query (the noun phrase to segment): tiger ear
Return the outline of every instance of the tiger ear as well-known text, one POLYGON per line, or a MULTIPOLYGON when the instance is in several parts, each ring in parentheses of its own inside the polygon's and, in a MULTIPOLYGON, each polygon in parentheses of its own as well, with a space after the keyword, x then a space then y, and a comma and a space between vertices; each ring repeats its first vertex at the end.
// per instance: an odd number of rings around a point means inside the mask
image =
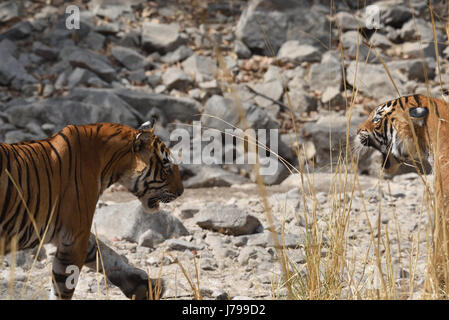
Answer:
POLYGON ((427 116, 429 112, 428 108, 424 107, 414 107, 409 109, 409 114, 413 122, 419 125, 419 126, 423 126, 424 124, 425 117, 427 116))
POLYGON ((133 152, 137 152, 141 151, 144 146, 148 145, 154 137, 155 125, 154 127, 155 122, 155 118, 152 118, 151 120, 144 123, 138 128, 138 132, 135 137, 133 143, 133 152))
POLYGON ((141 125, 138 129, 139 130, 144 131, 149 130, 153 132, 154 132, 156 119, 153 116, 150 121, 147 121, 141 125))

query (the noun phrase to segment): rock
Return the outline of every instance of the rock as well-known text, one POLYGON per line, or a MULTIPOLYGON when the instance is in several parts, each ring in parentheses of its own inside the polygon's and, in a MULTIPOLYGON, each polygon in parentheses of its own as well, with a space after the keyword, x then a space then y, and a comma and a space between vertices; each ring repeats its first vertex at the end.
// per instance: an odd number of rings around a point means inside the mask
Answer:
POLYGON ((79 67, 87 69, 95 73, 104 80, 110 82, 116 79, 116 72, 114 68, 108 63, 104 57, 98 54, 92 52, 88 50, 84 50, 78 49, 69 55, 68 59, 70 63, 73 67, 79 67))
POLYGON ((174 51, 169 52, 163 56, 161 57, 161 61, 168 64, 174 64, 174 63, 182 61, 189 57, 194 53, 192 49, 184 45, 181 45, 174 51))
POLYGON ((89 11, 98 16, 103 18, 107 18, 110 20, 114 21, 118 18, 125 13, 129 13, 133 11, 131 6, 132 2, 128 3, 122 1, 118 2, 108 1, 90 1, 88 5, 89 11))
POLYGON ((144 22, 142 26, 142 45, 144 49, 150 52, 154 51, 165 52, 173 51, 179 46, 185 42, 179 31, 179 25, 176 23, 167 24, 163 24, 148 22, 144 22))
MULTIPOLYGON (((383 66, 381 65, 358 63, 357 66, 357 74, 356 83, 354 80, 356 69, 356 62, 352 61, 346 71, 346 80, 351 86, 358 87, 359 91, 368 96, 384 101, 396 98, 398 95, 383 66)), ((397 74, 392 75, 394 81, 400 92, 403 92, 402 88, 406 79, 397 74)))
POLYGON ((326 90, 329 86, 338 90, 339 90, 342 84, 342 71, 341 60, 339 60, 340 53, 334 51, 329 51, 323 55, 321 63, 317 64, 313 64, 310 69, 309 75, 309 79, 310 89, 322 92, 326 90))
POLYGON ((133 71, 134 70, 138 70, 147 68, 151 64, 149 60, 148 60, 143 56, 136 52, 135 50, 121 46, 114 46, 111 50, 111 55, 129 70, 133 71))
POLYGON ((262 226, 259 220, 255 217, 249 214, 235 205, 223 205, 219 203, 210 203, 201 209, 196 219, 196 224, 202 228, 209 229, 225 234, 233 235, 237 236, 247 234, 251 234, 257 232, 259 232, 262 226))
POLYGON ((145 70, 141 69, 140 69, 133 71, 128 74, 128 78, 129 80, 139 84, 142 84, 147 78, 146 73, 145 75, 145 70))
POLYGON ((73 88, 79 84, 81 84, 85 83, 91 85, 95 85, 101 87, 106 87, 110 86, 108 83, 102 80, 94 73, 86 69, 80 68, 75 68, 72 73, 71 73, 67 79, 67 87, 69 88, 73 88))
POLYGON ((391 73, 402 73, 406 75, 409 80, 416 80, 421 82, 425 82, 425 76, 427 72, 427 78, 433 78, 436 73, 436 64, 434 58, 426 58, 424 61, 426 73, 424 72, 423 61, 420 56, 420 58, 407 60, 401 60, 393 61, 386 64, 391 73))
POLYGON ((318 5, 312 5, 311 1, 305 0, 287 0, 283 1, 269 0, 251 0, 241 15, 236 28, 236 37, 255 53, 269 56, 277 54, 280 47, 288 40, 298 40, 302 44, 312 44, 319 45, 320 42, 325 43, 329 43, 329 23, 324 13, 325 8, 318 5), (269 42, 273 52, 265 44, 269 42))
POLYGON ((27 37, 31 34, 33 28, 30 22, 28 21, 22 21, 15 24, 4 32, 0 34, 0 40, 1 40, 5 38, 12 40, 19 40, 23 39, 27 37))
MULTIPOLYGON (((276 101, 280 101, 283 95, 284 89, 281 82, 277 80, 271 80, 273 81, 262 83, 257 83, 251 86, 255 91, 263 94, 276 101)), ((255 100, 257 104, 261 107, 265 108, 271 105, 273 102, 260 96, 256 96, 255 100)))
POLYGON ((234 45, 234 51, 237 55, 238 58, 243 59, 247 59, 251 57, 251 52, 248 48, 243 42, 239 40, 235 40, 234 45))
POLYGON ((324 104, 329 104, 333 107, 337 107, 338 106, 340 107, 345 105, 345 99, 340 92, 339 88, 333 87, 327 87, 323 93, 321 98, 321 102, 324 104))
POLYGON ((3 57, 9 56, 10 55, 16 58, 18 57, 18 49, 16 44, 12 41, 8 39, 4 39, 0 41, 0 55, 3 57))
POLYGON ((307 91, 302 88, 294 88, 288 92, 288 97, 286 93, 284 96, 283 102, 290 107, 290 103, 294 112, 296 112, 300 115, 304 113, 313 111, 317 109, 317 99, 309 94, 307 91))
MULTIPOLYGON (((315 166, 328 166, 330 159, 330 152, 332 151, 333 160, 338 159, 340 153, 345 151, 347 127, 347 118, 344 116, 340 116, 333 114, 331 115, 322 117, 316 123, 306 123, 304 127, 305 131, 307 132, 315 146, 316 150, 316 159, 315 166), (329 142, 329 138, 330 134, 332 138, 331 142, 329 142)), ((354 132, 359 124, 365 119, 361 117, 357 117, 353 115, 350 124, 349 133, 354 132)))
MULTIPOLYGON (((248 237, 247 246, 259 246, 264 248, 269 247, 274 247, 273 239, 270 231, 265 231, 262 233, 255 234, 248 237)), ((282 235, 278 234, 279 243, 281 247, 290 248, 296 248, 300 246, 305 244, 304 238, 296 234, 285 233, 282 235)))
POLYGON ((166 86, 168 90, 174 89, 183 90, 193 83, 193 80, 188 75, 178 68, 176 67, 171 67, 166 70, 162 76, 162 80, 164 85, 166 86))
POLYGON ((376 56, 367 46, 364 42, 363 36, 357 31, 348 31, 341 35, 341 39, 344 55, 354 61, 358 56, 358 60, 363 63, 368 58, 368 62, 377 62, 376 56))
POLYGON ((43 57, 48 60, 56 60, 58 56, 58 50, 54 49, 51 48, 45 45, 40 42, 33 42, 32 50, 37 54, 43 57))
POLYGON ((189 250, 193 250, 198 251, 202 249, 202 247, 194 244, 190 242, 180 239, 170 239, 166 241, 166 245, 167 245, 169 250, 175 250, 180 251, 189 250))
POLYGON ((396 28, 400 27, 402 24, 412 18, 412 13, 409 6, 404 6, 401 1, 396 1, 396 3, 391 1, 384 1, 375 4, 378 6, 381 13, 381 23, 383 24, 392 26, 396 28))
POLYGON ((194 54, 189 57, 189 58, 185 60, 182 64, 184 71, 190 75, 196 82, 201 83, 199 82, 209 81, 214 79, 214 75, 217 71, 217 63, 215 59, 194 54))
POLYGON ((201 116, 201 125, 210 128, 214 128, 218 130, 223 131, 227 128, 233 128, 229 125, 237 126, 240 122, 239 111, 238 107, 233 99, 228 99, 218 95, 214 95, 206 102, 203 114, 205 114, 201 116), (226 124, 229 123, 230 125, 226 124))
POLYGON ((50 123, 55 125, 58 131, 68 124, 84 124, 100 122, 111 122, 128 124, 133 126, 137 126, 137 121, 123 102, 116 97, 105 95, 95 97, 91 96, 85 97, 88 102, 84 102, 69 100, 59 97, 46 99, 31 103, 20 104, 10 107, 6 110, 9 120, 9 122, 19 127, 24 127, 31 122, 36 122, 41 125, 45 123, 50 123), (101 105, 89 103, 91 102, 101 103, 101 105))
POLYGON ((23 86, 26 84, 32 84, 37 83, 36 79, 29 75, 22 64, 15 58, 11 55, 7 55, 2 57, 2 62, 0 65, 0 84, 5 85, 11 85, 15 89, 20 91, 23 90, 23 86))
POLYGON ((89 33, 85 39, 86 44, 89 49, 96 51, 102 50, 104 47, 106 37, 102 35, 99 33, 92 31, 93 32, 89 32, 89 33))
POLYGON ((217 269, 218 267, 217 261, 215 259, 211 258, 202 258, 200 264, 202 270, 209 271, 213 271, 217 269))
POLYGON ((284 62, 289 62, 297 64, 301 64, 303 62, 309 62, 320 61, 321 57, 320 51, 316 47, 309 45, 305 44, 301 44, 298 40, 291 40, 284 43, 279 50, 277 57, 280 60, 284 62))
POLYGON ((96 225, 97 234, 108 239, 117 238, 138 243, 142 245, 156 245, 167 239, 181 236, 188 235, 188 231, 180 221, 169 213, 162 210, 153 214, 149 214, 144 211, 138 199, 130 202, 104 206, 97 209, 94 216, 93 225, 96 225))
POLYGON ((370 41, 373 45, 375 47, 377 47, 381 49, 386 49, 390 48, 393 44, 388 38, 386 35, 376 32, 371 36, 370 41))
POLYGON ((336 24, 339 26, 342 31, 352 30, 356 30, 361 28, 364 26, 364 22, 359 18, 355 16, 354 15, 344 11, 339 11, 341 12, 337 12, 334 18, 336 24))
POLYGON ((106 35, 113 35, 117 34, 120 30, 118 23, 112 22, 110 23, 104 22, 100 24, 99 23, 96 27, 95 25, 95 32, 106 35))
POLYGON ((418 40, 418 35, 422 42, 433 42, 433 36, 432 25, 428 22, 420 18, 415 18, 417 19, 412 19, 405 23, 402 27, 400 31, 400 36, 403 41, 414 41, 418 40))
POLYGON ((10 21, 19 17, 19 6, 17 2, 15 1, 6 1, 1 4, 0 5, 0 23, 6 23, 10 21))
MULTIPOLYGON (((421 58, 424 53, 424 57, 429 58, 434 58, 435 60, 435 47, 433 42, 421 42, 417 41, 415 42, 406 42, 402 44, 401 49, 402 53, 408 57, 411 58, 421 58)), ((443 47, 441 44, 438 44, 438 51, 439 55, 441 54, 443 47)))
POLYGON ((145 119, 148 119, 147 114, 157 111, 161 113, 167 121, 171 122, 175 120, 186 121, 191 121, 197 119, 197 117, 191 115, 199 114, 199 105, 195 100, 188 98, 174 97, 167 95, 153 93, 146 90, 116 89, 103 89, 81 88, 77 88, 71 91, 71 95, 72 99, 79 100, 91 92, 103 92, 107 94, 114 94, 126 102, 145 119))
POLYGON ((219 168, 213 168, 206 166, 202 166, 200 170, 196 175, 185 180, 183 184, 185 188, 204 188, 217 186, 220 187, 224 187, 231 186, 235 184, 242 184, 250 182, 248 179, 219 168))

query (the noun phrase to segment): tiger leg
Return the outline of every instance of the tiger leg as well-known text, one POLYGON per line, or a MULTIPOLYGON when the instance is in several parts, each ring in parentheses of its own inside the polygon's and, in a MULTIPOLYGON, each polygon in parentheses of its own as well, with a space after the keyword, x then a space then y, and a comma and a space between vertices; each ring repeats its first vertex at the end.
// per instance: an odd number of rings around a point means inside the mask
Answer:
MULTIPOLYGON (((149 286, 149 279, 147 273, 142 270, 129 265, 124 258, 98 239, 101 257, 105 269, 104 271, 108 280, 117 287, 130 299, 142 300, 161 296, 163 292, 163 282, 161 278, 158 285, 158 280, 150 279, 151 283, 151 290, 149 286)), ((98 249, 97 244, 97 240, 91 232, 89 240, 88 251, 85 262, 85 265, 94 270, 97 270, 97 261, 96 263, 98 249)), ((103 272, 101 260, 98 264, 99 272, 103 272)))
POLYGON ((79 274, 84 263, 88 247, 89 233, 83 233, 75 236, 67 235, 60 239, 52 266, 52 289, 50 299, 54 300, 59 299, 71 299, 73 295, 79 276, 79 274))

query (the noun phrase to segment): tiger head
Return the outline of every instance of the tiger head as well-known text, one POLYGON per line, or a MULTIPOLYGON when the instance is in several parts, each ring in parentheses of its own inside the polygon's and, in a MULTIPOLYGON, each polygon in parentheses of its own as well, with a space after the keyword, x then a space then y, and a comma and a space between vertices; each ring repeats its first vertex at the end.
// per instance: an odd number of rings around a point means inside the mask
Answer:
POLYGON ((426 119, 429 112, 428 108, 421 105, 420 96, 411 96, 409 97, 402 97, 388 102, 379 106, 371 112, 368 118, 359 125, 354 142, 360 149, 367 147, 371 147, 381 152, 382 156, 382 164, 386 174, 393 174, 397 171, 401 164, 413 160, 419 160, 419 152, 423 157, 428 154, 426 145, 425 132, 426 119), (413 130, 417 139, 418 149, 416 145, 413 135, 413 130))
POLYGON ((154 133, 154 120, 144 123, 137 131, 132 145, 133 158, 132 173, 122 180, 122 184, 140 200, 145 210, 149 213, 153 213, 159 211, 159 202, 168 203, 180 196, 184 190, 178 167, 174 162, 169 149, 154 133))

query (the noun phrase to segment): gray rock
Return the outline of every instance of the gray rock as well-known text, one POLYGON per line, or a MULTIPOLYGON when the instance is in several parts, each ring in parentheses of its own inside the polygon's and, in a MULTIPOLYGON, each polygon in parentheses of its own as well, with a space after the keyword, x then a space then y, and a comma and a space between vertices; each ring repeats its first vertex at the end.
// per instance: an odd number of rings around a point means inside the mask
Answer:
POLYGON ((223 131, 227 128, 232 128, 230 125, 236 126, 240 122, 239 111, 238 107, 234 101, 234 100, 225 98, 221 96, 214 95, 206 102, 201 121, 202 126, 210 128, 214 128, 223 131), (212 116, 214 117, 209 117, 208 115, 212 116), (225 124, 227 123, 231 125, 225 124))
POLYGON ((104 22, 100 24, 99 23, 96 27, 95 25, 95 32, 106 35, 110 35, 117 34, 120 30, 119 24, 115 22, 105 23, 104 22))
POLYGON ((296 40, 291 40, 284 43, 279 50, 278 55, 277 53, 277 58, 285 62, 289 62, 297 64, 301 64, 303 62, 312 62, 321 60, 321 55, 320 50, 315 47, 311 45, 303 44, 296 40))
MULTIPOLYGON (((417 19, 412 19, 405 23, 402 27, 400 31, 400 36, 403 41, 415 41, 420 37, 421 41, 426 42, 433 42, 433 37, 432 24, 420 18, 415 18, 417 19)), ((437 34, 438 36, 438 31, 437 34)))
POLYGON ((183 90, 193 83, 193 82, 192 78, 185 73, 183 71, 176 67, 171 67, 166 70, 162 76, 162 80, 164 85, 166 86, 168 90, 174 89, 183 90))
POLYGON ((161 61, 168 64, 171 64, 182 61, 189 57, 194 53, 192 49, 184 45, 180 45, 175 51, 169 52, 163 56, 161 57, 161 61))
POLYGON ((199 104, 194 100, 189 98, 177 97, 153 93, 146 90, 116 89, 103 89, 77 88, 71 91, 71 95, 72 99, 81 100, 91 92, 103 92, 107 94, 114 94, 126 102, 141 115, 144 119, 148 118, 147 114, 156 110, 162 114, 166 120, 171 122, 177 119, 181 121, 191 121, 199 118, 199 116, 193 116, 199 113, 199 104))
POLYGON ((31 122, 36 122, 41 125, 45 123, 50 123, 55 125, 58 130, 69 124, 83 124, 101 122, 110 122, 123 123, 136 126, 137 122, 135 118, 130 112, 126 105, 116 97, 105 96, 99 97, 84 97, 89 101, 101 103, 101 105, 71 100, 64 98, 53 98, 42 100, 28 104, 20 104, 10 107, 6 110, 9 120, 9 122, 19 127, 24 127, 31 122), (119 100, 120 104, 116 104, 119 100))
POLYGON ((200 211, 196 219, 196 224, 202 228, 209 229, 225 234, 233 235, 240 236, 238 235, 251 234, 260 231, 262 226, 259 220, 245 211, 234 205, 225 205, 218 203, 209 203, 202 209, 200 211))
POLYGON ((96 85, 100 87, 108 87, 109 85, 108 83, 102 80, 94 73, 86 69, 80 68, 75 68, 72 73, 68 76, 67 81, 67 87, 69 88, 73 88, 79 84, 83 84, 84 83, 92 85, 96 85))
POLYGON ((193 250, 197 251, 202 249, 203 247, 194 244, 185 240, 179 239, 170 239, 166 241, 166 245, 168 246, 169 250, 175 250, 180 251, 189 250, 193 250))
POLYGON ((29 75, 22 64, 15 58, 11 55, 7 55, 2 57, 2 62, 0 65, 0 84, 7 85, 11 84, 14 89, 21 91, 25 84, 32 84, 37 83, 36 79, 29 75))
POLYGON ((10 55, 16 58, 18 57, 18 49, 16 44, 12 41, 8 39, 4 39, 0 41, 0 55, 3 57, 10 55))
POLYGON ((373 45, 375 47, 377 47, 381 49, 386 49, 390 48, 393 44, 388 38, 386 35, 376 32, 371 36, 370 41, 373 45))
POLYGON ((12 40, 19 40, 23 39, 27 37, 32 33, 33 28, 30 22, 28 21, 22 21, 15 24, 4 32, 4 33, 0 34, 0 40, 1 40, 5 38, 12 40))
POLYGON ((125 13, 129 13, 133 11, 131 7, 132 1, 127 3, 123 1, 115 1, 117 2, 109 1, 90 1, 88 5, 89 11, 96 15, 100 17, 108 18, 110 20, 115 21, 119 17, 125 13))
POLYGON ((182 63, 183 68, 185 72, 192 76, 192 77, 196 82, 201 83, 199 82, 209 81, 214 79, 214 75, 217 70, 217 63, 215 59, 208 57, 202 56, 194 54, 187 59, 182 63))
MULTIPOLYGON (((247 246, 258 246, 266 248, 267 247, 274 247, 274 242, 270 231, 264 231, 264 232, 248 236, 247 246)), ((278 234, 278 240, 281 248, 296 248, 304 244, 304 237, 296 234, 285 233, 282 235, 278 234)))
POLYGON ((345 104, 345 100, 341 93, 339 89, 335 87, 327 87, 323 93, 321 98, 321 102, 324 104, 328 104, 332 107, 340 106, 344 106, 345 104))
POLYGON ((412 13, 409 6, 404 6, 402 2, 395 2, 397 3, 385 1, 377 4, 380 10, 381 14, 381 23, 387 25, 395 27, 399 27, 405 22, 412 18, 412 13))
POLYGON ((202 166, 195 176, 189 178, 183 182, 185 188, 205 188, 217 186, 220 187, 227 187, 236 184, 238 185, 248 183, 249 181, 248 179, 219 168, 214 167, 202 166))
POLYGON ((342 11, 338 12, 337 12, 334 18, 335 19, 335 23, 339 26, 342 31, 352 30, 356 30, 362 28, 364 25, 364 21, 359 18, 348 12, 342 11))
POLYGON ((327 9, 318 5, 313 6, 311 1, 305 0, 251 0, 241 15, 236 28, 236 36, 240 40, 249 48, 254 52, 265 55, 276 55, 283 43, 289 40, 298 40, 303 44, 312 44, 319 45, 320 42, 325 43, 329 43, 329 23, 324 13, 327 9), (273 52, 265 45, 268 40, 274 52, 273 52))
POLYGON ((161 74, 157 73, 152 73, 151 75, 147 76, 147 81, 150 86, 154 88, 155 87, 161 83, 162 79, 162 78, 161 74))
POLYGON ((104 80, 109 82, 115 80, 116 76, 116 71, 107 61, 103 56, 99 55, 88 50, 77 50, 70 54, 68 58, 70 64, 74 67, 79 67, 84 68, 90 70, 95 73, 99 76, 104 80))
POLYGON ((141 69, 139 69, 129 73, 128 78, 131 81, 133 81, 140 84, 144 82, 147 78, 146 73, 145 75, 145 70, 141 69))
POLYGON ((103 50, 106 38, 106 37, 102 35, 99 33, 92 31, 93 32, 89 32, 89 33, 85 39, 85 41, 89 49, 96 51, 103 50))
MULTIPOLYGON (((386 101, 397 97, 398 95, 383 66, 381 65, 358 63, 357 66, 357 77, 355 83, 354 80, 356 69, 356 62, 352 61, 346 71, 346 80, 351 86, 358 87, 360 92, 368 96, 384 101, 386 101)), ((395 83, 398 88, 399 92, 403 92, 402 88, 404 83, 407 79, 397 74, 393 74, 392 76, 395 83)))
POLYGON ((32 48, 35 53, 43 57, 48 60, 56 60, 58 56, 58 50, 51 48, 41 43, 42 42, 37 42, 33 42, 33 44, 32 48))
POLYGON ((310 69, 309 78, 310 89, 322 92, 326 90, 329 87, 335 88, 339 90, 342 84, 342 73, 341 60, 339 60, 340 53, 334 51, 329 51, 323 55, 321 63, 317 64, 313 64, 310 69))
POLYGON ((15 1, 6 1, 1 4, 0 5, 0 23, 5 23, 19 17, 19 6, 17 2, 15 1))
MULTIPOLYGON (((423 54, 427 58, 431 57, 435 59, 435 47, 433 42, 421 42, 418 41, 414 42, 407 42, 403 43, 401 47, 402 51, 403 54, 408 56, 410 58, 421 58, 423 54)), ((442 52, 443 46, 440 42, 437 46, 438 46, 438 50, 439 56, 442 52)))
MULTIPOLYGON (((310 136, 316 148, 316 166, 329 166, 330 154, 332 154, 333 160, 338 159, 340 152, 344 154, 347 128, 347 120, 346 116, 331 115, 320 118, 316 123, 306 123, 304 129, 310 136), (331 143, 329 139, 330 134, 332 138, 331 143)), ((352 115, 349 131, 350 133, 355 131, 357 127, 365 118, 357 117, 352 115)))
POLYGON ((240 59, 247 59, 251 57, 251 52, 248 48, 243 42, 239 40, 235 40, 234 45, 234 51, 240 59))
POLYGON ((163 24, 148 22, 144 22, 142 26, 142 45, 144 49, 150 52, 152 51, 167 52, 172 51, 185 42, 179 31, 179 25, 176 23, 167 24, 163 24))
MULTIPOLYGON (((202 258, 200 263, 201 267, 202 270, 209 271, 213 271, 217 269, 218 267, 217 261, 215 259, 211 258, 202 258)), ((221 294, 215 294, 216 297, 223 295, 221 294)), ((214 293, 213 293, 209 296, 214 296, 214 293)))
POLYGON ((148 67, 151 63, 142 55, 132 49, 121 46, 114 46, 111 50, 111 55, 129 70, 133 70, 144 69, 148 67))
POLYGON ((160 243, 162 239, 165 240, 170 238, 188 235, 188 231, 180 221, 169 213, 164 211, 160 211, 153 214, 148 214, 143 210, 139 200, 135 200, 131 202, 105 206, 97 209, 94 216, 93 227, 95 224, 98 235, 102 236, 108 239, 118 238, 138 243, 142 245, 156 245, 160 243), (147 232, 151 229, 151 233, 147 232))
MULTIPOLYGON (((273 80, 269 82, 257 83, 251 86, 255 91, 261 93, 266 96, 276 101, 280 101, 283 95, 284 89, 282 83, 278 80, 273 80)), ((260 96, 256 96, 255 100, 258 105, 263 108, 270 106, 273 102, 260 96)))
MULTIPOLYGON (((420 58, 407 60, 400 60, 394 61, 387 63, 387 66, 390 71, 394 73, 399 72, 406 74, 409 80, 416 80, 421 82, 425 82, 425 74, 423 65, 423 61, 420 55, 420 58)), ((436 61, 432 58, 426 58, 424 61, 426 73, 428 78, 433 78, 436 73, 436 61)))
POLYGON ((302 88, 294 88, 289 91, 288 96, 285 93, 284 97, 283 102, 290 107, 290 102, 292 108, 294 112, 296 112, 300 115, 306 112, 313 111, 317 109, 317 99, 313 96, 310 95, 307 91, 302 88))

